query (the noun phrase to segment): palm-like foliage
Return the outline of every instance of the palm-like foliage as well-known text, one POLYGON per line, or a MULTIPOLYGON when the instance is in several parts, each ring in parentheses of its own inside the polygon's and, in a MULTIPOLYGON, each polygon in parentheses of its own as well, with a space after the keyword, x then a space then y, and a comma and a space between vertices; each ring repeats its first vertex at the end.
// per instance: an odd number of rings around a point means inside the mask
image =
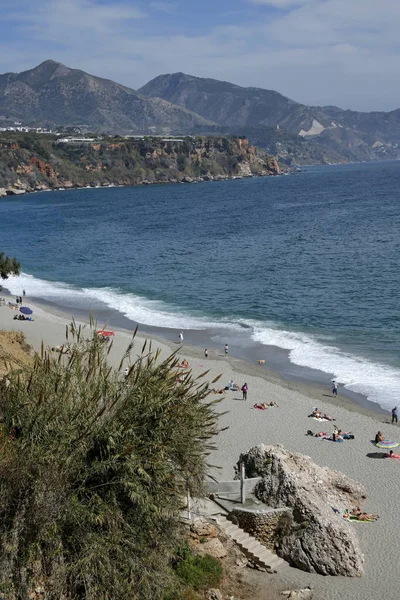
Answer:
POLYGON ((168 583, 169 563, 181 534, 178 518, 186 488, 194 495, 201 493, 208 454, 217 431, 217 417, 212 402, 207 401, 207 386, 188 376, 183 383, 177 383, 176 359, 174 355, 164 361, 145 344, 139 358, 132 366, 126 380, 120 370, 111 369, 107 361, 108 350, 95 334, 90 341, 83 341, 82 331, 71 324, 74 343, 68 357, 53 358, 45 351, 36 356, 32 370, 12 373, 0 386, 1 407, 3 414, 0 461, 0 580, 3 588, 15 590, 17 598, 26 599, 33 583, 44 585, 47 598, 56 600, 85 598, 95 600, 158 599, 168 583))
POLYGON ((0 252, 0 278, 4 280, 8 278, 10 274, 11 275, 20 275, 20 264, 16 258, 11 258, 5 255, 4 252, 0 252))

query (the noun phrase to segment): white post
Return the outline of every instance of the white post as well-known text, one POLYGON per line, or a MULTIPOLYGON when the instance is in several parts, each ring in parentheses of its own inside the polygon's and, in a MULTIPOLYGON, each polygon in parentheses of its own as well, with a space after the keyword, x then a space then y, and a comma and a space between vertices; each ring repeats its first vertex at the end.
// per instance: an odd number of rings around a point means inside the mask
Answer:
POLYGON ((246 497, 245 482, 245 466, 243 460, 240 464, 240 487, 241 503, 244 504, 245 502, 246 497))
POLYGON ((191 512, 190 497, 189 488, 187 491, 187 508, 188 518, 190 521, 191 517, 191 512))

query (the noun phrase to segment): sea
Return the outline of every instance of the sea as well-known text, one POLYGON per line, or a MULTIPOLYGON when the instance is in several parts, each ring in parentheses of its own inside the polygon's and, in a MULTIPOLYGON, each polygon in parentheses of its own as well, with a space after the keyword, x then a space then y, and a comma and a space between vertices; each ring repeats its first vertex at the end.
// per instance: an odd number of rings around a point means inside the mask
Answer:
POLYGON ((365 396, 373 405, 388 409, 400 401, 400 320, 399 311, 400 217, 400 162, 378 162, 347 165, 307 167, 302 172, 284 176, 186 184, 54 191, 7 198, 0 201, 0 250, 21 260, 23 274, 18 278, 10 278, 5 285, 11 292, 44 301, 69 313, 86 314, 90 311, 113 326, 121 325, 133 329, 137 322, 144 331, 160 331, 175 341, 182 330, 186 340, 221 351, 228 342, 231 354, 250 359, 262 358, 285 378, 324 382, 329 390, 332 378, 340 382, 342 389, 365 396))

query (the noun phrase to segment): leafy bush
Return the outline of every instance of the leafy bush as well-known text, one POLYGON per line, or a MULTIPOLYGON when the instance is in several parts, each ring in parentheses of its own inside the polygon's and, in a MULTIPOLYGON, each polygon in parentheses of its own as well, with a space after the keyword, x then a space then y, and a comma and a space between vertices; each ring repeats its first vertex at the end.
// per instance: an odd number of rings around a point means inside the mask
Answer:
MULTIPOLYGON (((212 438, 217 432, 217 418, 213 402, 206 401, 207 386, 189 377, 182 383, 177 383, 177 360, 174 355, 164 361, 145 343, 127 378, 122 375, 123 360, 118 369, 110 368, 107 359, 109 350, 94 332, 85 340, 84 331, 72 324, 69 331, 74 343, 67 358, 51 355, 44 351, 35 357, 33 368, 9 374, 7 381, 0 381, 2 409, 0 468, 0 589, 7 587, 23 600, 38 583, 44 587, 47 600, 66 598, 73 600, 159 600, 173 580, 171 562, 182 535, 179 517, 186 488, 193 496, 201 494, 206 468, 206 457, 212 447, 212 438)), ((189 563, 182 569, 183 577, 201 581, 198 562, 189 563)), ((209 563, 210 580, 216 577, 217 567, 209 563)), ((134 341, 123 358, 128 362, 134 341)))

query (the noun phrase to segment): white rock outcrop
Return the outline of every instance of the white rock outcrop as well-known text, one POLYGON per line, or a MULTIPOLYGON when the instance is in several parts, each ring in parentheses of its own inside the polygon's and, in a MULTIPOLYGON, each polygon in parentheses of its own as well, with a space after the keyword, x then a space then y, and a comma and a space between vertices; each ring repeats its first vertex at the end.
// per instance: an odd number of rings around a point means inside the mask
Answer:
POLYGON ((366 496, 366 491, 362 486, 340 473, 313 463, 310 457, 285 451, 281 446, 270 446, 260 445, 241 455, 240 460, 244 462, 246 477, 262 477, 260 483, 256 486, 255 494, 260 501, 274 508, 286 506, 292 509, 292 518, 283 518, 275 542, 277 554, 294 566, 306 571, 327 575, 358 576, 362 574, 364 561, 354 529, 342 516, 345 509, 359 506, 366 496))

